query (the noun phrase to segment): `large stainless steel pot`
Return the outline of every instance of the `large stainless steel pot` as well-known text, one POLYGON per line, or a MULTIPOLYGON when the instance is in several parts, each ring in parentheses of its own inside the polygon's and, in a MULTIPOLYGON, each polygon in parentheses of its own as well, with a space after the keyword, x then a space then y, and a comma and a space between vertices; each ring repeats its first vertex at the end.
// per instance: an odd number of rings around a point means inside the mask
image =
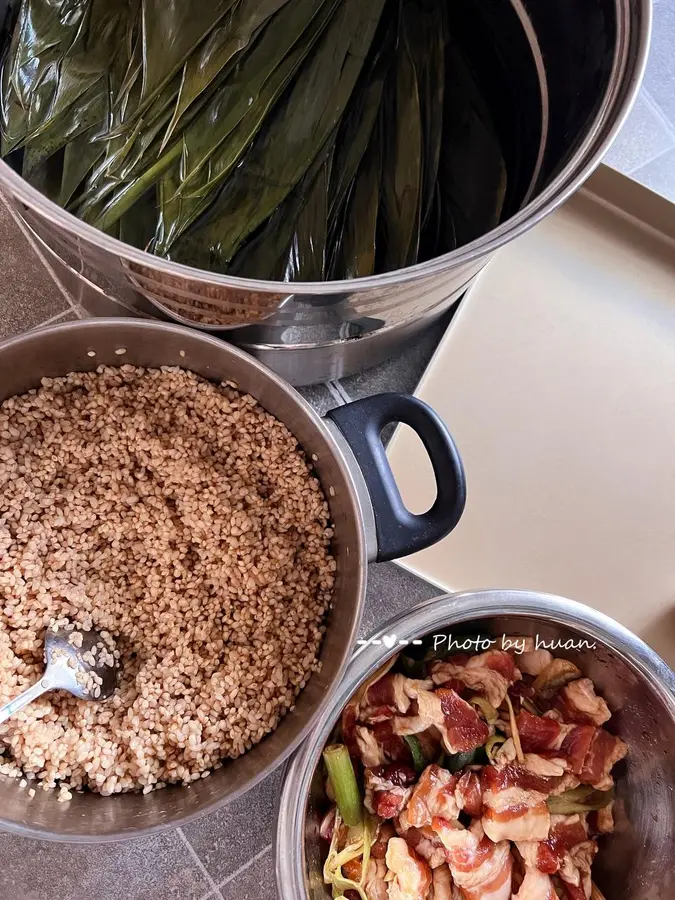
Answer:
POLYGON ((404 555, 438 540, 454 527, 462 513, 465 498, 464 475, 456 449, 445 426, 425 404, 406 395, 382 394, 342 407, 321 419, 297 392, 247 354, 209 336, 179 326, 128 319, 96 320, 66 324, 36 331, 0 344, 0 400, 38 387, 42 377, 57 377, 72 371, 90 371, 101 365, 182 366, 214 381, 232 380, 290 428, 311 460, 325 492, 334 528, 333 550, 337 563, 334 610, 329 616, 321 652, 322 670, 313 676, 277 729, 248 753, 187 788, 173 787, 147 795, 127 794, 106 798, 90 793, 76 794, 68 804, 57 803, 55 792, 40 792, 31 800, 16 780, 0 775, 0 826, 26 835, 70 841, 112 840, 145 834, 183 823, 230 801, 263 779, 293 751, 311 727, 320 720, 352 652, 364 600, 367 562, 404 555), (383 426, 394 420, 404 421, 416 430, 427 447, 438 479, 438 499, 426 516, 413 516, 403 507, 379 436, 383 426))
MULTIPOLYGON (((671 900, 675 850, 675 804, 672 799, 675 782, 675 675, 648 646, 626 629, 604 615, 571 600, 540 593, 516 591, 487 591, 452 595, 430 600, 385 624, 373 637, 379 642, 385 635, 408 641, 435 633, 472 634, 519 634, 539 635, 542 639, 580 642, 584 638, 595 648, 559 653, 575 661, 594 682, 613 712, 611 729, 628 743, 630 751, 618 781, 615 814, 617 828, 613 836, 604 838, 592 873, 605 897, 626 900, 671 900)), ((359 686, 397 650, 373 642, 356 654, 319 726, 288 765, 280 802, 276 839, 276 869, 280 900, 323 900, 331 895, 322 882, 322 849, 319 836, 321 809, 326 809, 323 780, 317 768, 322 751, 338 721, 342 709, 359 686)))
MULTIPOLYGON (((94 313, 110 308, 105 298, 114 298, 130 308, 161 316, 160 309, 185 322, 212 329, 230 328, 227 336, 257 356, 293 384, 304 384, 348 374, 391 356, 457 299, 495 250, 530 227, 564 201, 596 167, 625 118, 638 89, 646 58, 650 25, 650 0, 495 0, 478 4, 470 0, 456 0, 448 6, 454 31, 471 58, 493 110, 507 160, 509 185, 502 225, 452 253, 410 268, 374 277, 341 282, 285 284, 218 276, 161 260, 123 244, 83 224, 41 196, 4 163, 0 162, 0 185, 49 252, 64 263, 63 270, 78 298, 94 313)), ((0 26, 4 11, 17 0, 0 0, 0 26)))

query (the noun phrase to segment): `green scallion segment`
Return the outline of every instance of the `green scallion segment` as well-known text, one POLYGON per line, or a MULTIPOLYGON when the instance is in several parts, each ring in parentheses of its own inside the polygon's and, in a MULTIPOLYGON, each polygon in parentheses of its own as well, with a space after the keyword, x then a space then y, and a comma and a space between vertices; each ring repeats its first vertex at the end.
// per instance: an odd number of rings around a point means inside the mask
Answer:
POLYGON ((404 739, 410 750, 413 762, 413 766, 416 772, 421 773, 426 765, 426 759, 419 740, 416 735, 404 735, 404 739))
POLYGON ((323 753, 323 757, 340 815, 347 826, 354 827, 361 823, 363 815, 362 801, 353 766, 347 747, 339 743, 327 746, 323 753))

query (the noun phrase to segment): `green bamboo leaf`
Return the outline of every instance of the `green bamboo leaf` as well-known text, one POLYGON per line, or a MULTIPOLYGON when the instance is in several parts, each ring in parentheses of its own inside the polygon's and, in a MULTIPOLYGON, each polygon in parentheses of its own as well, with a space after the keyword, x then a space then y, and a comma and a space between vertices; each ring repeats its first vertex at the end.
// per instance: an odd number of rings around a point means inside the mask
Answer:
MULTIPOLYGON (((262 26, 286 4, 289 0, 239 0, 221 25, 213 30, 198 52, 192 54, 185 64, 179 95, 172 118, 167 131, 164 143, 166 144, 174 133, 185 112, 209 86, 213 81, 253 40, 262 26)), ((286 35, 280 27, 276 38, 285 43, 286 35)))
POLYGON ((210 104, 182 136, 180 174, 171 173, 170 182, 177 186, 175 199, 168 194, 169 176, 163 181, 161 213, 155 251, 161 254, 167 253, 175 242, 215 199, 215 190, 230 174, 261 127, 269 111, 281 95, 327 25, 337 5, 337 0, 327 0, 318 8, 315 0, 298 0, 287 5, 269 25, 264 36, 242 62, 240 70, 228 79, 210 104), (289 42, 279 40, 276 33, 286 34, 289 42), (290 20, 294 13, 295 31, 290 20), (193 169, 188 170, 192 159, 193 169))
POLYGON ((382 129, 376 127, 351 189, 344 220, 331 277, 339 279, 349 279, 369 276, 375 273, 378 216, 380 204, 380 182, 382 170, 382 129))
POLYGON ((212 209, 176 243, 175 256, 181 260, 189 259, 225 269, 241 245, 272 213, 301 179, 337 125, 351 96, 373 39, 385 1, 343 0, 313 54, 301 69, 289 92, 285 103, 276 108, 269 121, 223 189, 212 209))
POLYGON ((329 192, 333 153, 331 149, 309 191, 305 204, 298 218, 288 251, 284 273, 284 281, 320 281, 325 277, 328 234, 329 192))
POLYGON ((78 189, 97 162, 104 153, 104 146, 100 139, 100 126, 94 126, 80 134, 68 143, 65 148, 58 203, 63 207, 67 208, 78 189))
POLYGON ((402 16, 418 84, 423 136, 423 174, 421 196, 421 222, 426 222, 434 199, 441 148, 445 83, 445 47, 448 34, 448 26, 445 4, 440 0, 405 0, 402 16))
POLYGON ((333 134, 304 177, 253 238, 246 243, 237 254, 228 270, 232 275, 281 281, 285 277, 289 253, 298 220, 312 192, 313 187, 322 172, 334 150, 335 143, 333 134))
POLYGON ((396 64, 396 77, 389 82, 385 98, 384 115, 385 140, 382 177, 381 258, 378 262, 378 270, 388 271, 405 267, 416 260, 419 241, 419 226, 422 165, 422 129, 420 103, 416 76, 403 21, 401 23, 396 64))
POLYGON ((142 101, 139 112, 149 107, 157 93, 180 72, 184 64, 204 39, 209 36, 236 0, 213 0, 207 3, 193 3, 186 0, 142 0, 143 69, 142 101))
POLYGON ((338 146, 332 178, 331 193, 330 218, 335 219, 346 198, 371 138, 381 105, 385 81, 394 59, 396 28, 393 22, 390 27, 386 28, 376 54, 374 54, 360 90, 355 95, 341 123, 337 141, 338 146))
POLYGON ((449 246, 462 246, 493 228, 499 223, 505 194, 507 174, 498 136, 487 104, 456 41, 450 41, 446 58, 447 80, 444 111, 443 144, 439 167, 439 185, 441 190, 443 243, 449 246))

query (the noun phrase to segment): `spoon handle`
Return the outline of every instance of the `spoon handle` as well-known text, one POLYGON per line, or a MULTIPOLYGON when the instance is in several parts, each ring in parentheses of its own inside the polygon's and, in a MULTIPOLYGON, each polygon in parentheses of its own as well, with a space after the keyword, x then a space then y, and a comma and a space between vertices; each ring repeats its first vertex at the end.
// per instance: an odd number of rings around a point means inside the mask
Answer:
POLYGON ((33 701, 46 692, 53 689, 52 679, 45 673, 40 680, 16 697, 0 707, 0 724, 4 722, 27 704, 33 701))

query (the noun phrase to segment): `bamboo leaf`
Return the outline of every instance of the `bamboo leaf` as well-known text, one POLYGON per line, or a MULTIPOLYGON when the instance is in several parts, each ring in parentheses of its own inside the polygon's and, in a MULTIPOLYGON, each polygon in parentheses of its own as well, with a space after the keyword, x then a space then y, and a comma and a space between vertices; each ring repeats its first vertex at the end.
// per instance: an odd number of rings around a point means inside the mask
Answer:
POLYGON ((506 186, 506 170, 498 137, 486 102, 460 49, 455 42, 450 41, 446 58, 447 77, 444 108, 443 145, 439 166, 439 185, 441 190, 443 243, 448 246, 462 246, 499 224, 506 186))
POLYGON ((384 271, 399 269, 416 261, 419 242, 419 214, 422 168, 422 128, 419 95, 415 71, 403 20, 400 27, 395 80, 391 81, 385 100, 384 117, 385 139, 382 180, 382 254, 377 267, 384 271))
MULTIPOLYGON (((186 111, 208 87, 213 81, 240 53, 246 49, 261 27, 289 1, 287 0, 239 0, 221 25, 212 32, 199 51, 191 55, 185 65, 179 94, 173 115, 166 134, 165 143, 171 138, 186 111)), ((285 41, 285 34, 280 27, 277 37, 280 41, 285 41)))
POLYGON ((160 90, 180 72, 184 64, 204 39, 208 37, 233 4, 234 0, 213 0, 207 3, 192 3, 185 0, 142 0, 142 31, 143 81, 139 111, 146 109, 160 90))
POLYGON ((365 4, 360 0, 343 0, 312 55, 301 69, 284 103, 273 112, 269 122, 225 186, 214 206, 176 245, 176 259, 203 261, 222 269, 226 267, 245 240, 267 219, 301 179, 338 123, 349 100, 370 47, 382 10, 384 0, 378 0, 365 4))
POLYGON ((334 140, 329 140, 304 177, 251 240, 246 243, 237 254, 228 270, 231 274, 255 278, 263 278, 280 281, 284 279, 289 251, 298 220, 310 195, 315 181, 319 175, 334 147, 334 140))
POLYGON ((377 127, 372 136, 369 146, 360 166, 351 191, 341 232, 339 246, 336 251, 335 266, 331 273, 332 278, 345 279, 364 277, 371 275, 375 272, 378 215, 380 203, 380 183, 382 168, 382 129, 377 127))
POLYGON ((284 273, 284 281, 321 281, 325 276, 328 232, 329 194, 333 150, 331 149, 320 169, 308 193, 305 204, 298 218, 288 251, 284 273))

